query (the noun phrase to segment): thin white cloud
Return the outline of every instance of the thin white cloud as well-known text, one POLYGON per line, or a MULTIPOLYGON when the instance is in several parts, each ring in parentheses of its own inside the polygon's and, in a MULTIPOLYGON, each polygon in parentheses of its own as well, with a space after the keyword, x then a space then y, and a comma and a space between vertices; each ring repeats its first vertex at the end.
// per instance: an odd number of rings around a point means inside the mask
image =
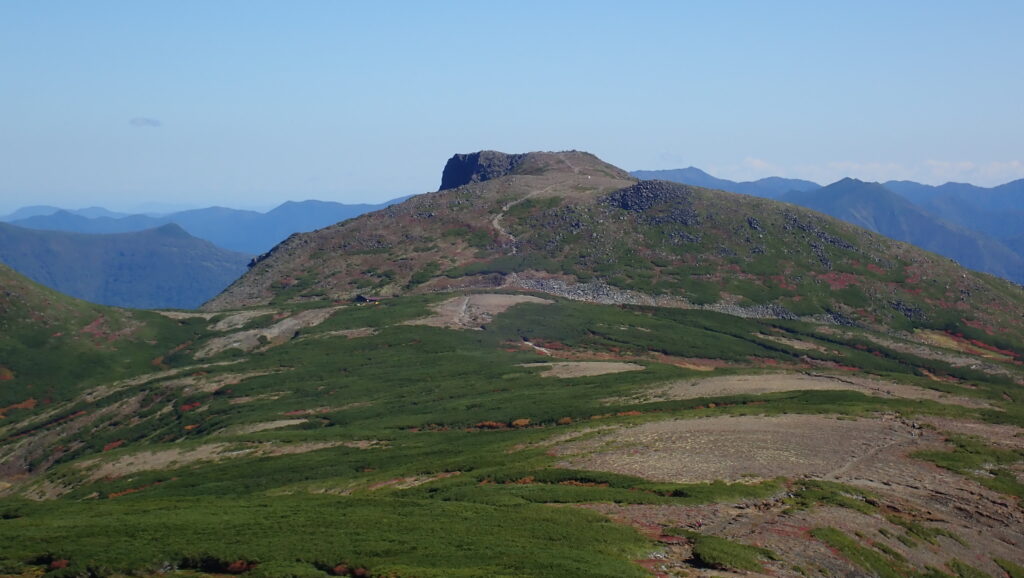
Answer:
POLYGON ((1024 162, 1014 160, 1008 161, 996 161, 985 163, 977 163, 966 161, 956 162, 929 160, 923 164, 936 179, 945 182, 967 182, 987 186, 1002 184, 1017 179, 1024 178, 1024 162))
POLYGON ((766 171, 775 170, 777 167, 768 161, 761 159, 748 157, 743 160, 743 165, 753 170, 766 171))
POLYGON ((129 125, 139 128, 157 128, 162 126, 161 120, 148 117, 134 117, 129 120, 129 125))
POLYGON ((740 163, 724 165, 713 165, 704 169, 714 176, 721 178, 725 178, 736 181, 751 181, 770 176, 787 176, 786 168, 767 160, 751 157, 746 157, 740 163))

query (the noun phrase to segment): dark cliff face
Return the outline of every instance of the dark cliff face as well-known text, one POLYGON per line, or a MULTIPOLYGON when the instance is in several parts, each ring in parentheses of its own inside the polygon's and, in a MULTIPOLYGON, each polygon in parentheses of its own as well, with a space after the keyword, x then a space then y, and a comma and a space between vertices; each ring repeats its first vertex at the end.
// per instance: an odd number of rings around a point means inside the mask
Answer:
POLYGON ((526 156, 525 154, 508 154, 495 151, 482 151, 468 154, 455 154, 447 163, 443 171, 441 185, 439 190, 453 189, 470 183, 486 181, 504 176, 513 173, 526 156))

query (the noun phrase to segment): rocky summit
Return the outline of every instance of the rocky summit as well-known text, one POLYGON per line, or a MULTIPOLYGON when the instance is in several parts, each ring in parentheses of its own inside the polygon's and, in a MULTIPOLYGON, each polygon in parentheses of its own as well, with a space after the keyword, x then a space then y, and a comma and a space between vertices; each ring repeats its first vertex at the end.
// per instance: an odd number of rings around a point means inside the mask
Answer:
POLYGON ((761 198, 660 181, 638 181, 623 171, 583 152, 507 154, 487 151, 453 156, 445 167, 441 190, 315 232, 293 236, 256 261, 247 274, 204 307, 209 311, 273 303, 347 299, 357 295, 390 296, 474 288, 502 288, 540 291, 586 302, 643 304, 708 309, 748 317, 785 318, 870 327, 928 327, 942 329, 965 326, 982 333, 1024 338, 1024 321, 1017 306, 1024 294, 1020 286, 963 268, 944 258, 806 209, 761 198))
POLYGON ((584 152, 513 154, 487 152, 455 156, 445 171, 447 188, 311 233, 294 235, 257 260, 246 275, 200 311, 130 311, 86 303, 44 288, 0 265, 0 576, 478 577, 813 576, 943 577, 1024 575, 1024 346, 1020 287, 814 212, 767 200, 659 181, 640 181, 584 152))

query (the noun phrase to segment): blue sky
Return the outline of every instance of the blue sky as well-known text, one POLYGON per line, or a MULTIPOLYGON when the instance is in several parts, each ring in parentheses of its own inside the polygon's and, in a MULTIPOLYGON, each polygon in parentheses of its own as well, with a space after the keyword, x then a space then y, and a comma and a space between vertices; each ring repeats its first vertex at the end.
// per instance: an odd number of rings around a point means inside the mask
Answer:
POLYGON ((951 180, 993 185, 1024 177, 1024 35, 1024 3, 1014 1, 946 2, 547 2, 145 1, 0 0, 0 213, 31 203, 128 209, 152 202, 194 206, 270 207, 286 200, 374 201, 436 189, 444 162, 453 152, 584 149, 629 170, 697 166, 722 177, 742 180, 777 175, 831 182, 846 175, 871 180, 910 179, 937 184, 951 180))

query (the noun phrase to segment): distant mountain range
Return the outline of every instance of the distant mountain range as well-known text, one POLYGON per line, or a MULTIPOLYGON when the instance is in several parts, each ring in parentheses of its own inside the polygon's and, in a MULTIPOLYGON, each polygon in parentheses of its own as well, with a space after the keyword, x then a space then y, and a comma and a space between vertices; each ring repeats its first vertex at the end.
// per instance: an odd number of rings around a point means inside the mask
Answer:
POLYGON ((978 231, 942 220, 878 183, 870 183, 848 178, 813 191, 793 192, 780 196, 779 200, 813 209, 898 240, 904 241, 951 258, 969 268, 990 273, 1020 283, 1024 283, 1024 258, 1003 243, 978 231))
MULTIPOLYGON (((9 222, 39 216, 48 216, 66 209, 49 205, 34 205, 19 208, 12 213, 5 216, 0 216, 0 221, 5 222, 9 222)), ((124 217, 130 215, 127 213, 121 213, 113 211, 100 207, 90 207, 86 208, 73 210, 67 210, 67 212, 87 218, 106 217, 124 217)))
MULTIPOLYGON (((377 577, 514 576, 538 578, 727 575, 731 576, 1023 577, 1024 417, 1024 287, 810 209, 778 201, 665 181, 642 181, 584 151, 512 153, 483 151, 450 157, 440 191, 283 241, 200 312, 160 313, 104 307, 59 295, 0 265, 0 572, 5 576, 377 577)), ((901 200, 882 186, 848 180, 806 194, 823 198, 874 227, 919 227, 913 217, 878 213, 901 200)), ((185 237, 180 227, 169 225, 134 236, 185 237)))
POLYGON ((1001 240, 1024 235, 1024 178, 992 188, 985 188, 963 183, 949 183, 939 186, 932 186, 906 181, 891 181, 884 183, 885 187, 905 197, 942 219, 983 232, 1001 240))
POLYGON ((780 200, 813 209, 901 241, 907 242, 950 258, 970 268, 1000 276, 1024 284, 1024 178, 991 189, 960 183, 932 186, 909 181, 891 181, 880 184, 847 178, 824 187, 808 181, 772 177, 749 182, 738 182, 717 178, 697 168, 691 167, 685 169, 654 171, 632 171, 633 176, 645 179, 659 179, 780 200))
POLYGON ((768 198, 775 198, 792 191, 807 191, 821 188, 820 184, 811 181, 778 177, 768 177, 755 181, 739 182, 715 177, 702 170, 695 167, 689 167, 683 169, 661 170, 640 170, 630 172, 632 176, 645 180, 663 180, 707 188, 739 193, 768 198))
POLYGON ((192 236, 175 223, 144 231, 113 234, 90 234, 34 230, 0 222, 0 262, 41 284, 71 296, 99 304, 138 308, 194 308, 212 298, 244 272, 252 255, 222 249, 209 242, 192 236))
POLYGON ((379 204, 348 204, 311 200, 299 202, 287 202, 266 213, 218 207, 183 211, 160 216, 123 214, 96 207, 73 211, 46 206, 25 207, 0 219, 15 225, 30 229, 103 234, 141 231, 174 223, 193 236, 204 239, 229 250, 252 254, 264 253, 293 233, 310 231, 400 202, 408 197, 404 197, 379 204))

